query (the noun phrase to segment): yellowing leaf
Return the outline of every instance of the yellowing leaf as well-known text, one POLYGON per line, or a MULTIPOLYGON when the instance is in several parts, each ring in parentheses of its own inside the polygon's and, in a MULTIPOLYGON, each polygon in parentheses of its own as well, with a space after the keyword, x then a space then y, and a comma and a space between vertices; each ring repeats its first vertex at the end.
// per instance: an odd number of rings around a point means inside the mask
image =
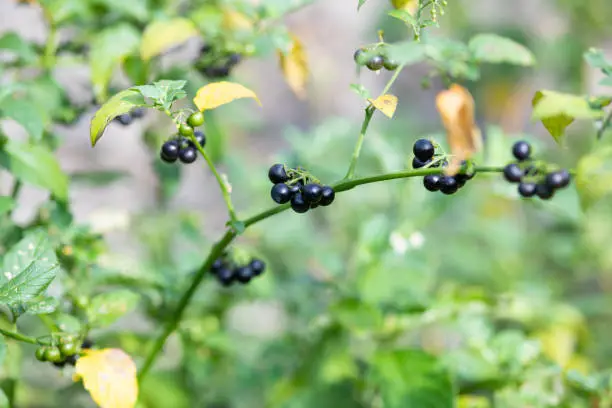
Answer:
POLYGON ((146 61, 160 54, 170 48, 180 44, 192 37, 199 34, 193 22, 185 18, 175 18, 175 19, 160 21, 154 21, 147 26, 143 34, 140 50, 141 58, 146 61))
POLYGON ((396 9, 400 9, 405 10, 411 13, 415 12, 417 9, 418 5, 418 1, 416 0, 391 0, 392 5, 396 9))
POLYGON ((193 101, 200 111, 210 110, 231 102, 237 99, 246 98, 254 98, 261 107, 261 103, 256 94, 251 90, 239 84, 225 81, 211 83, 206 85, 199 89, 193 101))
POLYGON ((574 354, 577 343, 577 339, 575 331, 568 327, 558 326, 540 332, 537 336, 541 340, 543 353, 561 367, 565 368, 571 360, 574 354))
POLYGON ((452 157, 449 165, 444 172, 449 175, 454 175, 459 171, 462 161, 471 158, 474 153, 481 149, 482 144, 480 131, 476 126, 474 116, 474 101, 472 96, 468 90, 459 85, 455 84, 447 90, 440 92, 436 99, 436 105, 447 133, 448 142, 451 149, 452 157))
POLYGON ((75 370, 75 380, 82 379, 84 387, 90 394, 93 400, 102 408, 134 408, 138 395, 138 385, 136 375, 136 367, 129 355, 119 349, 104 349, 102 350, 91 350, 77 360, 75 370))
POLYGON ((374 99, 367 99, 376 109, 380 111, 385 115, 390 118, 392 118, 396 110, 398 102, 398 98, 395 96, 390 94, 386 94, 374 99))
POLYGON ((278 51, 279 63, 286 81, 294 93, 300 98, 305 98, 306 94, 306 84, 308 79, 309 73, 307 57, 302 42, 296 37, 291 35, 292 43, 287 54, 278 51))
POLYGON ((253 27, 253 23, 248 17, 241 13, 233 10, 225 10, 223 13, 222 27, 230 31, 235 30, 248 30, 253 27))

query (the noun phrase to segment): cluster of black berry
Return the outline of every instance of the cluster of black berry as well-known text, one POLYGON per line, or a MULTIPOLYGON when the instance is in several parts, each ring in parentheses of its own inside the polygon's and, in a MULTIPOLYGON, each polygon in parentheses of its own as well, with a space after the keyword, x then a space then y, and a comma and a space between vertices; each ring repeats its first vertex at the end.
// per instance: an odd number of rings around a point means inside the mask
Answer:
POLYGON ((355 52, 354 57, 355 62, 360 66, 366 66, 369 70, 374 71, 379 71, 384 67, 386 70, 393 71, 397 69, 399 65, 396 61, 388 57, 385 52, 380 52, 376 53, 373 51, 361 48, 355 52))
MULTIPOLYGON (((447 195, 453 194, 466 184, 466 182, 474 177, 475 173, 466 171, 466 169, 462 169, 460 173, 453 176, 439 175, 437 174, 425 176, 423 180, 424 187, 429 191, 439 191, 447 195)), ((448 164, 446 160, 440 160, 434 161, 436 156, 435 147, 431 141, 426 139, 418 139, 413 146, 413 152, 415 156, 412 162, 412 168, 417 169, 427 166, 432 167, 444 167, 448 164)))
POLYGON ((570 174, 566 169, 550 172, 538 167, 531 158, 531 145, 525 141, 518 141, 513 145, 512 152, 517 161, 509 164, 504 168, 504 176, 508 182, 519 183, 518 187, 518 191, 521 196, 527 198, 536 196, 544 200, 552 199, 556 190, 564 188, 568 186, 571 180, 570 174))
POLYGON ((143 117, 145 113, 145 109, 143 108, 137 108, 135 109, 134 109, 130 112, 122 114, 114 118, 114 120, 124 126, 128 126, 132 123, 134 119, 138 119, 143 117))
POLYGON ((93 346, 93 342, 87 338, 79 346, 76 340, 75 336, 70 335, 59 338, 59 346, 41 346, 36 350, 35 355, 36 359, 42 362, 51 362, 55 367, 62 368, 66 365, 75 365, 81 350, 88 349, 93 346))
POLYGON ((186 164, 193 163, 197 158, 198 152, 195 144, 191 139, 192 136, 198 142, 200 146, 204 147, 206 143, 206 138, 203 132, 198 130, 194 130, 194 127, 201 126, 204 122, 204 117, 202 112, 195 112, 189 116, 186 123, 182 123, 179 127, 179 136, 165 142, 162 146, 160 152, 160 156, 163 161, 169 163, 174 163, 177 159, 186 164))
POLYGON ((335 195, 334 189, 330 186, 323 186, 314 182, 309 182, 308 177, 301 175, 297 169, 288 169, 282 164, 274 164, 269 170, 268 175, 269 179, 274 185, 271 190, 271 196, 274 201, 279 204, 291 203, 291 208, 297 213, 304 213, 319 206, 328 206, 334 201, 335 195))
POLYGON ((252 259, 247 265, 237 265, 232 260, 225 256, 213 261, 210 271, 223 286, 229 286, 236 282, 244 284, 249 282, 254 278, 260 276, 265 270, 266 266, 264 262, 258 259, 252 259))
POLYGON ((236 53, 226 53, 218 51, 211 44, 204 44, 200 51, 201 57, 196 64, 196 68, 203 74, 209 78, 213 79, 218 78, 225 78, 229 76, 233 68, 240 63, 242 59, 241 55, 236 53))

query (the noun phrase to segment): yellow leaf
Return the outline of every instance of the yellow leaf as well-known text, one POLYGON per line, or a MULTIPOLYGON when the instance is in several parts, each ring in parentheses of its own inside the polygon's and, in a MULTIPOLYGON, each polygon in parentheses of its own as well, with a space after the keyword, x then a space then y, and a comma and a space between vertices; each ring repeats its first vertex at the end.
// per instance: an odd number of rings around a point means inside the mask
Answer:
POLYGON ((279 63, 285 79, 292 90, 299 98, 305 98, 306 94, 306 84, 308 79, 309 73, 307 57, 302 42, 296 37, 291 35, 292 41, 288 54, 278 51, 279 63))
POLYGON ((544 354, 561 367, 566 368, 573 357, 577 343, 577 337, 575 331, 570 328, 562 326, 557 326, 546 330, 540 331, 537 336, 540 340, 542 344, 542 350, 544 354))
POLYGON ((396 110, 398 102, 398 98, 395 96, 390 94, 386 94, 374 99, 367 99, 376 109, 380 111, 385 115, 390 118, 392 118, 396 110))
POLYGON ((129 355, 119 349, 104 349, 102 350, 91 350, 77 360, 75 370, 75 380, 82 379, 84 387, 90 394, 93 400, 102 408, 134 408, 138 395, 138 385, 136 375, 136 367, 129 355))
POLYGON ((451 149, 452 157, 449 165, 444 172, 449 175, 453 175, 458 172, 462 161, 471 158, 474 153, 481 149, 482 144, 480 131, 476 126, 474 116, 474 101, 472 96, 468 90, 458 85, 454 84, 447 90, 440 92, 436 99, 436 105, 447 133, 448 142, 451 149))
POLYGON ((173 18, 175 19, 160 21, 154 21, 147 26, 143 34, 140 51, 141 58, 146 61, 160 54, 170 48, 180 44, 192 37, 199 35, 194 23, 185 18, 173 18))
POLYGON ((412 13, 416 11, 418 6, 418 1, 416 0, 391 0, 392 5, 396 9, 402 9, 412 13))
POLYGON ((253 27, 253 23, 248 17, 241 13, 233 10, 224 10, 222 24, 224 29, 231 30, 248 30, 253 27))
POLYGON ((245 98, 254 98, 261 107, 261 103, 255 93, 242 85, 236 83, 221 81, 222 82, 211 83, 206 85, 199 89, 193 101, 200 111, 210 110, 238 99, 245 98))

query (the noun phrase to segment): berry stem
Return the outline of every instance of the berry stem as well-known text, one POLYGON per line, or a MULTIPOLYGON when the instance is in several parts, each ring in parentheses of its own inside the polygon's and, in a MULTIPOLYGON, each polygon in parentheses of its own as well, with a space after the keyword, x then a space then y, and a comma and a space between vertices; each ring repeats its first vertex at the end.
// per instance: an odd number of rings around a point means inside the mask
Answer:
POLYGON ((20 341, 32 344, 38 345, 39 343, 35 338, 21 334, 16 332, 10 331, 0 328, 0 334, 5 335, 3 336, 7 337, 20 341))
MULTIPOLYGON (((141 383, 151 368, 167 339, 177 328, 182 318, 184 312, 190 303, 199 286, 210 269, 214 261, 221 256, 226 249, 238 235, 234 230, 228 229, 220 240, 215 243, 205 261, 195 274, 193 280, 181 297, 171 317, 167 322, 162 332, 157 338, 143 365, 139 371, 138 378, 141 383)), ((426 168, 415 170, 407 170, 350 180, 342 180, 332 186, 336 192, 346 191, 360 185, 395 179, 419 177, 431 174, 440 174, 445 170, 441 168, 426 168)), ((245 228, 249 227, 283 212, 290 208, 290 204, 275 206, 259 213, 243 221, 245 228)), ((474 167, 474 173, 503 173, 503 167, 474 167)), ((199 151, 202 147, 198 145, 199 151)))

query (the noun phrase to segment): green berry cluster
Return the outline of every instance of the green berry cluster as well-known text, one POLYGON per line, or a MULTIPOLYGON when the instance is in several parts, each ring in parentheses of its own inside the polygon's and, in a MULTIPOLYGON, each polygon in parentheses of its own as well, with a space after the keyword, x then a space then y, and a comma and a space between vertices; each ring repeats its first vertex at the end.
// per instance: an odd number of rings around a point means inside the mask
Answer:
POLYGON ((164 162, 171 163, 175 162, 179 159, 182 163, 187 164, 195 162, 198 154, 196 145, 191 138, 195 138, 199 145, 204 147, 206 143, 206 138, 204 132, 193 129, 204 124, 204 117, 202 112, 195 112, 190 115, 185 123, 181 123, 179 127, 177 136, 165 142, 162 146, 160 152, 160 157, 164 162))
POLYGON ((393 71, 397 69, 399 65, 396 61, 390 58, 385 50, 380 48, 369 49, 365 48, 361 48, 354 52, 354 59, 358 66, 365 66, 372 71, 378 71, 384 68, 389 71, 393 71))
POLYGON ((41 346, 36 350, 35 355, 36 359, 42 362, 49 362, 58 368, 62 368, 66 365, 75 365, 81 350, 91 348, 93 344, 90 339, 86 339, 80 344, 76 335, 66 335, 66 336, 60 337, 56 345, 45 345, 41 346))

